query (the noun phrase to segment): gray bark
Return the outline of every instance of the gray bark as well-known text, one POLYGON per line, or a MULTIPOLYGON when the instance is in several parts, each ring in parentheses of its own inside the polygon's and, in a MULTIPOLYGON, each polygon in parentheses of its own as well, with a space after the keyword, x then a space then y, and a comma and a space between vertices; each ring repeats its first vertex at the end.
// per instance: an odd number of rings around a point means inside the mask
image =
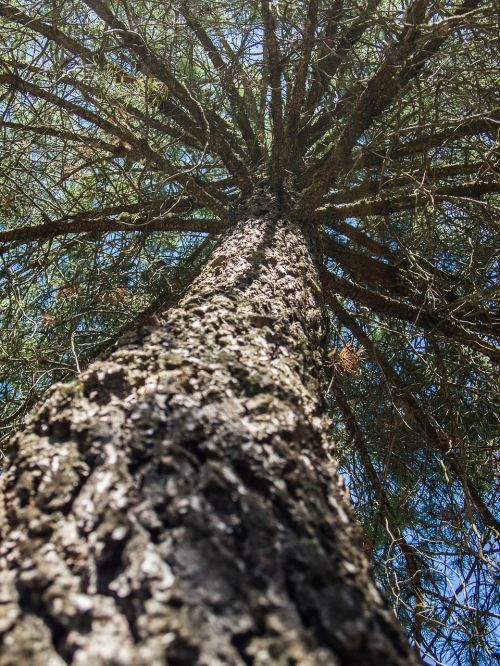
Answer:
POLYGON ((248 203, 180 304, 165 314, 165 322, 133 334, 106 360, 92 365, 74 384, 55 387, 15 441, 12 458, 5 475, 0 510, 0 608, 1 666, 114 665, 118 666, 263 665, 405 665, 418 663, 394 618, 371 579, 351 506, 334 467, 321 395, 323 355, 326 336, 316 245, 307 228, 281 217, 276 201, 267 198, 256 207, 248 203))

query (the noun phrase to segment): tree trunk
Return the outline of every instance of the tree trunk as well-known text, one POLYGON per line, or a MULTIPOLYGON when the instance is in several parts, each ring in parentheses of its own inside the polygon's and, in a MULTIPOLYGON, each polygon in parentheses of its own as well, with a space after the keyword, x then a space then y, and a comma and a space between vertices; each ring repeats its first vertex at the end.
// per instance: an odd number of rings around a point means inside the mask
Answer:
POLYGON ((418 662, 369 575, 353 513, 330 456, 321 392, 326 323, 322 307, 317 249, 308 230, 280 215, 276 201, 266 198, 240 207, 238 218, 182 301, 155 328, 140 331, 103 362, 95 363, 72 384, 56 387, 16 439, 12 459, 3 480, 3 504, 0 508, 0 634, 3 640, 0 666, 121 665, 335 665, 414 664, 418 662))

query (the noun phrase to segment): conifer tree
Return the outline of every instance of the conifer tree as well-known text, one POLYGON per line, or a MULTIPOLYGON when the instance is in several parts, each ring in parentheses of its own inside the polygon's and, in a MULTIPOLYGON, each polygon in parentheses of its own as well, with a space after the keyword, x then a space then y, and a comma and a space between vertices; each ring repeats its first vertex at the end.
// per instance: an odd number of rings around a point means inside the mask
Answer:
POLYGON ((495 200, 498 193, 498 98, 495 83, 497 28, 492 4, 475 0, 212 0, 13 0, 0 3, 0 210, 1 440, 6 456, 0 503, 0 665, 332 665, 418 664, 418 659, 374 582, 369 561, 415 648, 436 664, 490 664, 495 652, 494 559, 499 523, 495 511, 495 364, 499 359, 495 200), (359 528, 338 466, 355 502, 359 528))

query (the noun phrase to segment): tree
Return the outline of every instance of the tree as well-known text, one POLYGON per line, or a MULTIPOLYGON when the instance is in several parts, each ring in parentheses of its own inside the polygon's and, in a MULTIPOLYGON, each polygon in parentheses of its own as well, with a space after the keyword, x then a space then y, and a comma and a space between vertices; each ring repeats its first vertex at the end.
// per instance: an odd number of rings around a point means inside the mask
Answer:
POLYGON ((409 664, 417 662, 368 572, 368 553, 415 645, 438 663, 485 663, 492 657, 493 588, 495 464, 492 365, 499 360, 494 223, 498 163, 494 11, 486 2, 376 1, 241 2, 85 0, 56 2, 0 2, 3 43, 0 74, 3 150, 1 170, 2 358, 6 371, 0 388, 8 405, 2 423, 6 436, 53 382, 75 378, 48 390, 9 445, 0 521, 2 664, 409 664), (361 535, 335 465, 340 458, 365 532, 361 535))

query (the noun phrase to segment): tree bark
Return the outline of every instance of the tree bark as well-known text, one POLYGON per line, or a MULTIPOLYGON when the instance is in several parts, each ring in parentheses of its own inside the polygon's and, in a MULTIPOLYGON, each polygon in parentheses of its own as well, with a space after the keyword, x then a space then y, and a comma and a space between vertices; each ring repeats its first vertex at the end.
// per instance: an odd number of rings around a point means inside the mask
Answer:
POLYGON ((370 577, 353 512, 331 457, 322 396, 322 365, 327 332, 321 297, 318 254, 311 230, 282 216, 277 202, 269 197, 240 206, 235 222, 180 304, 166 314, 164 323, 136 332, 105 361, 95 363, 72 384, 56 386, 14 442, 12 457, 4 477, 0 517, 0 606, 1 666, 120 665, 332 665, 403 665, 419 663, 370 577))

